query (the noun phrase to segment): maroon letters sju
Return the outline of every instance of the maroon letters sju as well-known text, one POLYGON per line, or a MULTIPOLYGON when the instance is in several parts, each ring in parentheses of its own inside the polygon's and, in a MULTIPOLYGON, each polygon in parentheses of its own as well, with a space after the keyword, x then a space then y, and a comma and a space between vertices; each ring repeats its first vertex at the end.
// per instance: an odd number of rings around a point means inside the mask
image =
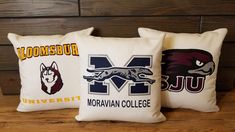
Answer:
POLYGON ((169 79, 169 76, 163 75, 162 76, 162 80, 161 85, 162 91, 169 90, 167 91, 174 92, 179 92, 183 90, 185 88, 188 92, 193 93, 198 93, 202 91, 204 87, 205 77, 201 77, 185 76, 176 76, 175 78, 171 79, 169 79))

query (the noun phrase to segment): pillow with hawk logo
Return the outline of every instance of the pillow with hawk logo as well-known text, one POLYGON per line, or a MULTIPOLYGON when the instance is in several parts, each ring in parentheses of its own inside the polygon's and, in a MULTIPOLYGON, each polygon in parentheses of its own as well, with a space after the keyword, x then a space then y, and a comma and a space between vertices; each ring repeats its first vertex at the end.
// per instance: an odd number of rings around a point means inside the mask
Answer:
POLYGON ((211 31, 205 32, 201 34, 177 33, 172 33, 159 31, 146 28, 139 28, 138 30, 141 37, 159 38, 159 34, 166 33, 166 35, 163 46, 162 69, 162 107, 179 108, 188 108, 204 112, 215 112, 220 110, 216 104, 216 93, 215 89, 217 72, 222 43, 225 36, 228 30, 224 28, 211 31))
POLYGON ((161 100, 160 96, 161 92, 160 86, 161 82, 161 67, 160 69, 162 41, 164 36, 163 32, 158 39, 128 38, 106 38, 89 36, 85 38, 77 37, 79 41, 80 57, 80 62, 84 65, 81 65, 81 100, 79 114, 76 118, 76 120, 81 121, 114 120, 149 123, 164 121, 165 119, 164 115, 160 112, 161 100))
POLYGON ((43 110, 61 109, 64 108, 78 108, 80 99, 80 94, 79 89, 80 81, 77 77, 80 72, 79 67, 80 65, 78 59, 79 53, 77 44, 77 40, 75 38, 75 34, 82 36, 90 35, 93 30, 93 27, 84 30, 68 33, 65 35, 34 36, 21 36, 13 33, 9 33, 8 36, 14 47, 15 52, 19 59, 19 69, 21 81, 20 103, 17 110, 21 112, 25 112, 43 110))

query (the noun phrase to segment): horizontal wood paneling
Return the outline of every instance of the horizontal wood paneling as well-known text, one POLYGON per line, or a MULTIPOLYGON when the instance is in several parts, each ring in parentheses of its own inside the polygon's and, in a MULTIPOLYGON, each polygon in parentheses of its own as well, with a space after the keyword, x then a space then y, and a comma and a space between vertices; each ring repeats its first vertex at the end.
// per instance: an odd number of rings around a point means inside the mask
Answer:
POLYGON ((20 86, 20 81, 19 72, 17 71, 0 71, 0 87, 2 90, 3 94, 19 94, 20 92, 21 84, 20 86))
MULTIPOLYGON (((202 32, 204 31, 213 30, 219 28, 228 28, 228 33, 226 37, 225 41, 235 41, 235 16, 203 16, 202 18, 202 22, 201 26, 202 32)), ((235 7, 234 8, 235 10, 235 7)))
POLYGON ((224 91, 233 89, 235 86, 235 67, 220 67, 218 68, 217 79, 217 86, 216 84, 217 88, 216 87, 217 91, 224 91))
POLYGON ((18 68, 18 59, 14 51, 13 46, 0 46, 0 70, 17 70, 18 68))
MULTIPOLYGON (((18 60, 16 55, 14 51, 12 46, 0 46, 0 70, 18 70, 18 60)), ((222 48, 220 60, 219 66, 222 67, 235 67, 235 59, 234 55, 235 51, 235 43, 225 43, 222 48)))
POLYGON ((1 0, 0 3, 0 17, 23 17, 42 16, 78 16, 79 14, 78 4, 78 0, 1 0))
POLYGON ((235 67, 235 43, 224 43, 222 47, 220 59, 220 66, 226 66, 235 67))
MULTIPOLYGON (((20 92, 21 84, 20 86, 20 81, 19 72, 16 70, 12 71, 0 71, 0 87, 2 90, 3 94, 7 95, 10 94, 19 94, 20 92)), ((217 86, 217 91, 222 91, 231 90, 235 85, 234 86, 235 80, 235 68, 225 68, 221 67, 218 69, 217 86)))
POLYGON ((200 17, 76 17, 68 18, 24 18, 4 19, 0 19, 0 44, 11 44, 7 39, 7 33, 11 32, 16 33, 23 35, 37 35, 44 34, 42 35, 55 34, 64 34, 68 32, 83 29, 92 26, 96 27, 95 35, 119 37, 137 37, 138 35, 137 28, 142 26, 143 27, 148 27, 162 30, 178 32, 199 32, 199 26, 200 17))
POLYGON ((110 16, 119 15, 117 16, 124 15, 178 15, 234 15, 235 13, 235 1, 233 0, 80 0, 81 16, 110 16))

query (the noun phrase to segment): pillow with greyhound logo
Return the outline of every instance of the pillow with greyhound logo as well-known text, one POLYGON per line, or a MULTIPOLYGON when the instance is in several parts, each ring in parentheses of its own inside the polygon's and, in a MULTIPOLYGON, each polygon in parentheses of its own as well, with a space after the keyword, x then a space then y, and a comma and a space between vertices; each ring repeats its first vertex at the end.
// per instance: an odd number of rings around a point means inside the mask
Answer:
POLYGON ((150 123, 165 121, 164 115, 160 112, 161 102, 160 97, 161 71, 160 67, 162 42, 164 36, 163 32, 158 39, 128 38, 106 38, 89 36, 85 38, 77 37, 79 41, 80 55, 80 62, 84 65, 81 65, 81 100, 78 117, 77 115, 75 120, 82 121, 112 120, 150 123))
POLYGON ((217 72, 218 66, 222 43, 227 32, 227 29, 223 28, 212 31, 205 32, 201 34, 177 33, 172 33, 159 31, 146 28, 139 28, 138 30, 141 37, 158 38, 162 33, 166 33, 166 35, 163 46, 162 69, 162 107, 179 108, 186 108, 193 109, 198 111, 207 112, 216 112, 220 110, 216 104, 216 93, 215 89, 217 72))
POLYGON ((19 59, 19 69, 21 81, 20 103, 16 111, 25 112, 43 110, 47 110, 67 108, 79 108, 80 94, 79 89, 80 81, 77 76, 80 74, 79 66, 80 66, 78 59, 79 57, 79 52, 77 44, 77 40, 74 39, 76 34, 83 36, 90 35, 94 28, 89 28, 84 30, 68 33, 65 35, 34 36, 21 36, 13 33, 9 33, 8 36, 14 47, 15 52, 19 59))

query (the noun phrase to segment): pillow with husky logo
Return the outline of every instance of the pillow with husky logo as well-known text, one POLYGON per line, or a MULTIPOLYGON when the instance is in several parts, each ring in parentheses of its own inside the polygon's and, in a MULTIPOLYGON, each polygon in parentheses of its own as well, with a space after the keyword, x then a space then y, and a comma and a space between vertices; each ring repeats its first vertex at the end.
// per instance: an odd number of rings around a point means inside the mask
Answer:
POLYGON ((160 112, 161 102, 160 97, 161 91, 160 87, 161 81, 161 67, 160 69, 162 41, 164 36, 163 32, 158 39, 128 38, 113 38, 91 37, 89 36, 85 38, 77 37, 79 43, 80 55, 80 62, 84 65, 81 65, 81 100, 79 114, 75 120, 82 121, 112 120, 123 121, 150 123, 165 121, 164 115, 160 112))
POLYGON ((166 33, 163 46, 162 69, 162 107, 179 108, 186 108, 193 109, 198 111, 207 112, 216 112, 220 110, 216 104, 216 93, 215 89, 217 72, 222 43, 227 32, 227 29, 223 28, 212 31, 205 32, 201 34, 177 33, 173 33, 165 32, 144 28, 139 28, 138 30, 141 37, 158 38, 162 33, 166 33))
POLYGON ((80 81, 77 76, 80 74, 78 57, 79 59, 79 53, 77 44, 77 40, 75 38, 75 34, 82 36, 90 35, 94 28, 89 28, 84 30, 68 33, 65 35, 34 36, 21 36, 16 34, 10 33, 8 35, 9 40, 11 41, 14 47, 15 52, 19 59, 19 69, 21 81, 20 103, 17 110, 21 112, 25 112, 43 110, 61 109, 64 108, 79 108, 80 94, 79 89, 80 81))

